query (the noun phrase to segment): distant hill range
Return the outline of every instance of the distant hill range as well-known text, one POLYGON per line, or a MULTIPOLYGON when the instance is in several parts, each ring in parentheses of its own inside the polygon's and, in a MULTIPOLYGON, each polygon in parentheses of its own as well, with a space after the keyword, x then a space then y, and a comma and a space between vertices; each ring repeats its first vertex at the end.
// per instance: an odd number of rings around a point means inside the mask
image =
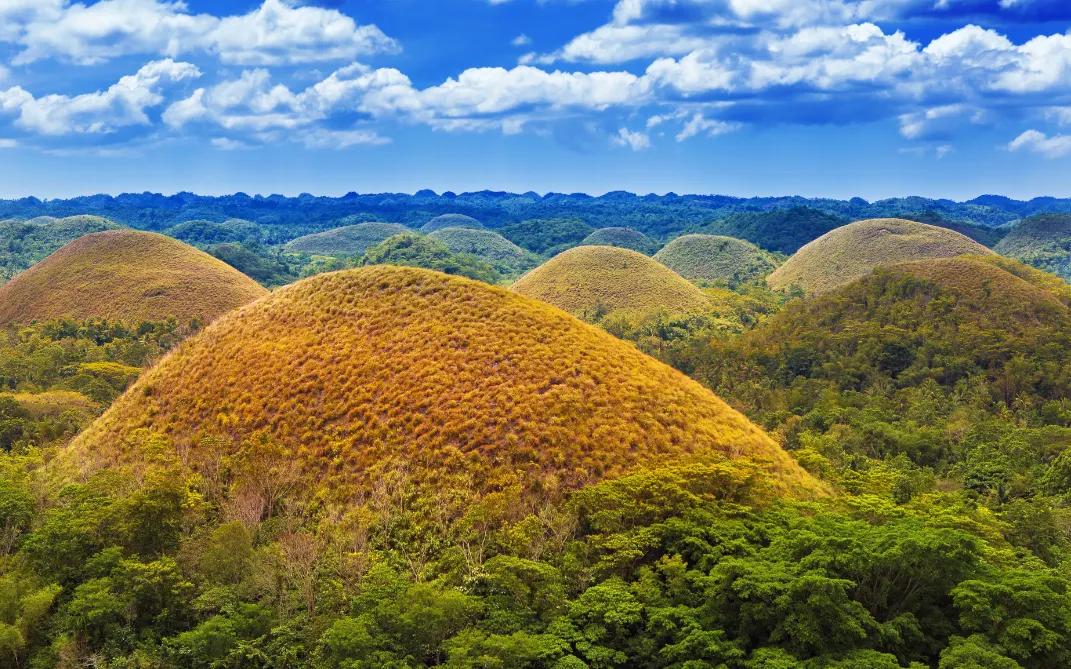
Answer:
MULTIPOLYGON (((579 219, 593 228, 628 227, 661 241, 685 231, 730 234, 726 229, 699 230, 695 229, 737 215, 790 211, 797 208, 829 214, 829 221, 813 221, 821 230, 814 238, 840 223, 873 218, 910 218, 933 224, 943 221, 997 228, 1039 213, 1071 213, 1071 199, 1044 198, 1022 201, 988 194, 966 202, 915 197, 889 199, 870 202, 857 197, 850 200, 810 199, 798 196, 743 198, 720 195, 640 195, 617 191, 596 197, 580 193, 514 193, 487 191, 457 194, 426 190, 415 193, 347 194, 341 197, 322 197, 305 194, 295 197, 237 194, 219 197, 182 193, 169 196, 154 194, 93 195, 68 199, 42 200, 34 197, 0 201, 0 219, 28 220, 43 216, 59 218, 84 214, 98 215, 119 224, 145 230, 163 231, 189 221, 224 222, 233 219, 252 221, 265 227, 264 244, 282 244, 301 236, 357 222, 376 221, 402 224, 417 230, 444 214, 470 216, 492 230, 535 219, 579 219)), ((770 250, 790 251, 809 240, 791 239, 770 250)), ((739 220, 732 227, 755 228, 756 221, 739 220)))

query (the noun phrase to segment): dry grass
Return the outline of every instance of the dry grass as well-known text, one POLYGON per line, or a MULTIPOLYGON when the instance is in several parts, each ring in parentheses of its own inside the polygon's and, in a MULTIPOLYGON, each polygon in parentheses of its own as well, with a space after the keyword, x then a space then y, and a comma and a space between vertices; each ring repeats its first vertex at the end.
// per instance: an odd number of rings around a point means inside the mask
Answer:
POLYGON ((170 316, 185 320, 197 317, 209 320, 268 293, 254 281, 219 260, 181 242, 159 234, 126 230, 117 230, 86 235, 68 244, 41 262, 0 287, 0 324, 25 323, 63 317, 85 320, 101 318, 130 322, 167 320, 170 316))
POLYGON ((615 247, 582 246, 563 252, 517 281, 513 288, 520 294, 547 302, 580 317, 593 318, 601 312, 627 311, 643 314, 660 308, 675 314, 708 310, 712 304, 699 288, 651 258, 634 251, 615 247))
POLYGON ((623 227, 609 227, 596 230, 581 242, 581 245, 590 246, 609 246, 630 249, 648 255, 654 254, 658 249, 658 244, 642 233, 634 229, 623 227))
POLYGON ((367 222, 304 236, 293 240, 285 246, 287 251, 323 255, 362 254, 373 246, 395 235, 410 232, 404 225, 389 223, 367 222))
POLYGON ((465 253, 473 255, 487 262, 494 263, 506 262, 513 263, 520 263, 525 261, 533 255, 496 233, 488 230, 454 227, 441 229, 431 233, 429 237, 443 244, 453 253, 465 253))
POLYGON ((100 406, 91 399, 77 392, 69 391, 50 391, 41 393, 19 393, 15 394, 7 393, 1 395, 12 398, 35 420, 47 417, 58 417, 64 413, 73 412, 81 418, 89 418, 95 415, 100 410, 100 406))
POLYGON ((771 254, 748 242, 725 236, 694 234, 680 237, 671 242, 654 256, 656 260, 690 280, 723 281, 747 281, 769 274, 778 266, 771 254))
POLYGON ((853 223, 834 230, 807 244, 768 277, 768 283, 773 289, 784 290, 797 286, 807 292, 821 293, 836 288, 870 272, 877 266, 909 261, 953 257, 961 255, 990 255, 994 252, 959 233, 947 229, 900 219, 876 219, 853 223))
POLYGON ((611 336, 552 307, 503 289, 422 269, 376 266, 322 275, 299 282, 225 316, 157 364, 70 446, 68 463, 88 469, 137 460, 128 439, 142 427, 168 435, 177 449, 197 449, 203 437, 237 441, 266 434, 291 451, 313 479, 339 496, 363 489, 386 470, 404 465, 418 485, 434 487, 463 473, 477 493, 517 483, 574 488, 633 469, 713 454, 759 459, 784 491, 813 495, 822 488, 764 433, 702 386, 611 336))

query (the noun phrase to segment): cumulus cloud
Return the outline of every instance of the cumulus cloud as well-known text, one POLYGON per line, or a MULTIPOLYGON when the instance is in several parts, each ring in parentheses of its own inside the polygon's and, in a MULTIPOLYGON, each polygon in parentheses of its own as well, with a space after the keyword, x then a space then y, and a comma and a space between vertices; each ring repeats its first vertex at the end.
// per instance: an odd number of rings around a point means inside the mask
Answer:
POLYGON ((1047 158, 1060 158, 1071 154, 1071 135, 1062 135, 1049 136, 1037 130, 1032 129, 1024 132, 1007 145, 1008 150, 1012 151, 1027 150, 1041 155, 1047 158))
POLYGON ((681 142, 701 134, 711 137, 732 132, 739 130, 741 126, 737 124, 714 119, 706 119, 703 114, 695 114, 684 125, 682 129, 676 136, 676 141, 681 142))
POLYGON ((90 134, 108 134, 126 126, 152 125, 146 110, 164 103, 163 89, 170 85, 198 77, 202 74, 194 65, 168 60, 149 62, 134 75, 126 76, 106 90, 72 97, 61 95, 49 95, 38 98, 19 86, 0 92, 0 113, 12 113, 17 115, 14 125, 31 133, 56 136, 75 133, 90 134))
POLYGON ((630 148, 634 151, 644 151, 650 148, 651 144, 649 136, 645 133, 637 131, 633 132, 625 128, 620 128, 619 132, 611 138, 612 143, 617 146, 626 147, 630 148))
POLYGON ((43 0, 43 9, 17 8, 27 0, 9 0, 16 3, 15 9, 0 7, 0 39, 20 45, 23 49, 14 59, 15 64, 25 64, 48 58, 59 58, 83 65, 91 65, 125 55, 152 54, 175 58, 187 53, 204 52, 218 56, 224 63, 242 65, 276 65, 352 59, 362 54, 397 50, 397 44, 374 25, 362 25, 337 10, 300 5, 292 0, 264 0, 259 7, 244 15, 222 17, 190 13, 185 2, 164 0, 101 0, 93 4, 70 4, 66 1, 43 0))

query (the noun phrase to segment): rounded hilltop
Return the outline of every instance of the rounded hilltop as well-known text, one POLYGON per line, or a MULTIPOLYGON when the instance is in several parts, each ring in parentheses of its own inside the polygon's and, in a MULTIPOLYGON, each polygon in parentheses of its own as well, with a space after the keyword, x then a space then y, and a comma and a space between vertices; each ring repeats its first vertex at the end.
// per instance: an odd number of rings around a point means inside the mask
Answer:
POLYGON ((518 293, 552 304, 577 316, 592 318, 601 313, 617 311, 647 312, 660 309, 673 313, 682 313, 708 310, 711 306, 710 300, 700 289, 653 259, 638 252, 616 247, 582 246, 564 252, 519 279, 513 287, 518 293))
POLYGON ((73 461, 88 469, 133 458, 122 445, 144 427, 168 436, 175 448, 188 449, 192 459, 206 442, 232 451, 249 438, 268 439, 288 450, 306 472, 342 495, 402 467, 417 485, 441 486, 456 473, 482 492, 517 483, 538 486, 550 481, 570 489, 640 467, 699 457, 759 458, 783 490, 814 492, 819 486, 762 431, 699 384, 607 334, 549 306, 496 287, 423 269, 376 266, 319 275, 282 289, 217 321, 151 369, 70 447, 73 461))
POLYGON ((991 255, 993 251, 957 232, 943 228, 901 219, 874 219, 861 221, 837 228, 804 246, 768 277, 769 286, 777 290, 786 290, 794 286, 808 292, 824 292, 845 284, 872 271, 877 266, 909 261, 953 257, 963 255, 991 255))
POLYGON ((777 263, 773 255, 746 241, 720 235, 690 234, 673 240, 654 256, 656 260, 690 280, 721 281, 748 281, 768 274, 777 268, 777 263))
POLYGON ((410 232, 404 225, 391 223, 367 222, 342 227, 297 238, 286 244, 285 249, 291 252, 305 253, 323 255, 363 254, 370 248, 393 236, 410 232))
POLYGON ((469 216, 460 214, 446 214, 434 218, 420 228, 420 232, 424 234, 429 234, 436 231, 447 228, 458 227, 476 229, 482 229, 485 227, 478 220, 469 216))
POLYGON ((503 273, 515 275, 539 264, 540 258, 520 247, 494 231, 468 228, 454 227, 441 229, 431 233, 428 237, 444 245, 453 253, 468 253, 490 264, 503 273))
POLYGON ((210 320, 265 295, 269 292, 251 279, 216 258, 174 239, 159 234, 130 230, 113 230, 86 235, 66 245, 36 265, 16 276, 0 289, 0 324, 25 323, 61 317, 80 319, 100 318, 130 322, 176 318, 183 320, 195 318, 210 320))
POLYGON ((589 235, 580 244, 584 246, 604 246, 624 248, 648 255, 654 254, 658 249, 658 244, 653 240, 639 231, 625 227, 609 227, 597 229, 589 235))

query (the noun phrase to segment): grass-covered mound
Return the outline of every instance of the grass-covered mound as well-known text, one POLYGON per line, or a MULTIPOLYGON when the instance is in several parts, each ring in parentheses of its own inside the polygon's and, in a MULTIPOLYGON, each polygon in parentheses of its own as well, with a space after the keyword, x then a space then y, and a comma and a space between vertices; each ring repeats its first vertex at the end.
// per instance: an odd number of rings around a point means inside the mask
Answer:
POLYGON ((492 265, 502 274, 515 276, 539 265, 541 261, 539 257, 519 247, 497 233, 487 230, 455 227, 440 229, 427 236, 444 245, 453 253, 469 254, 492 265))
POLYGON ((84 215, 60 219, 44 217, 25 222, 11 220, 0 222, 0 280, 6 281, 20 272, 30 267, 73 240, 90 233, 119 229, 119 226, 101 217, 84 215))
POLYGON ((637 252, 613 247, 580 246, 562 253, 518 280, 513 289, 520 294, 547 302, 585 319, 594 319, 604 314, 617 311, 646 312, 662 310, 672 314, 708 310, 712 304, 699 288, 651 258, 637 252))
POLYGON ((409 232, 408 228, 399 224, 374 222, 367 222, 334 229, 297 238, 286 245, 286 250, 291 252, 324 255, 334 255, 363 254, 370 248, 395 235, 409 232))
POLYGON ((728 237, 712 235, 693 234, 677 238, 668 244, 654 256, 656 260, 690 280, 745 282, 768 274, 777 268, 777 262, 771 254, 746 241, 728 237))
POLYGON ((622 342, 554 308, 503 289, 414 268, 370 267, 322 275, 299 282, 222 318, 150 370, 71 446, 86 466, 126 459, 123 445, 142 427, 167 435, 175 448, 197 450, 201 445, 234 449, 254 438, 272 440, 319 481, 333 481, 332 495, 357 490, 401 466, 417 484, 437 485, 458 474, 469 481, 476 494, 505 485, 575 487, 641 467, 704 455, 761 458, 785 489, 812 490, 816 485, 770 438, 700 385, 622 342))
POLYGON ((1066 279, 1071 279, 1071 214, 1045 214, 1030 217, 1023 220, 1004 237, 994 248, 1000 254, 1020 260, 1032 266, 1060 276, 1066 279))
POLYGON ((195 318, 209 320, 262 296, 268 292, 251 279, 219 260, 179 241, 159 234, 127 230, 117 230, 90 234, 75 240, 0 288, 0 324, 25 323, 63 317, 86 319, 102 318, 127 322, 162 321, 172 317, 185 321, 195 318))
POLYGON ((925 224, 899 219, 877 219, 853 223, 834 230, 806 245, 768 277, 768 283, 773 289, 782 290, 797 287, 808 292, 824 292, 845 284, 872 271, 877 266, 909 261, 953 257, 961 255, 986 255, 994 253, 980 244, 957 232, 925 224))
POLYGON ((592 246, 606 246, 630 249, 648 255, 653 255, 658 249, 658 244, 642 233, 634 229, 623 227, 609 227, 597 229, 581 242, 581 245, 592 246))
POLYGON ((485 227, 477 219, 461 214, 446 214, 434 218, 420 228, 420 232, 427 234, 446 228, 459 227, 475 229, 482 229, 485 227))

